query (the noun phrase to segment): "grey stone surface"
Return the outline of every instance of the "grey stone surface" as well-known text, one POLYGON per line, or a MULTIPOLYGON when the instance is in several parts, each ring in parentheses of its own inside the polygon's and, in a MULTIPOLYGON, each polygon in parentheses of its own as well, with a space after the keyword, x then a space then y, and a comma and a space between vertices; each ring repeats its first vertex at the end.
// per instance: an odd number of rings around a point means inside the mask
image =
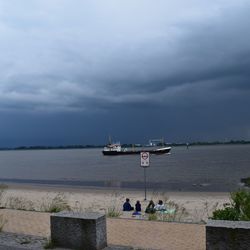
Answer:
POLYGON ((10 246, 2 245, 0 245, 0 250, 23 250, 24 248, 10 246))
POLYGON ((242 221, 231 221, 213 220, 209 220, 206 226, 206 250, 213 250, 249 250, 250 248, 250 222, 242 221))
POLYGON ((106 219, 105 215, 102 215, 98 213, 91 213, 62 212, 51 215, 50 219, 51 223, 51 239, 53 243, 57 246, 66 247, 75 249, 90 250, 99 250, 105 248, 107 245, 107 240, 106 219))
POLYGON ((43 249, 43 247, 47 241, 47 239, 42 237, 32 236, 28 235, 11 233, 1 232, 0 237, 0 247, 4 249, 4 247, 7 249, 43 249))
POLYGON ((138 248, 136 249, 131 247, 121 246, 111 246, 107 247, 103 250, 140 250, 138 248))
POLYGON ((96 220, 100 218, 100 216, 104 216, 96 212, 81 212, 65 211, 61 211, 63 212, 56 213, 51 216, 54 216, 59 217, 72 218, 83 219, 92 220, 96 220))
MULTIPOLYGON (((2 232, 0 234, 0 250, 44 250, 44 247, 48 240, 47 238, 36 236, 21 234, 2 232)), ((135 249, 131 247, 121 246, 116 246, 112 245, 102 249, 105 250, 133 250, 135 249)), ((65 248, 53 247, 53 250, 72 250, 72 248, 65 248)))
POLYGON ((220 227, 231 228, 235 228, 250 229, 250 222, 248 221, 235 221, 219 220, 208 220, 207 225, 207 226, 220 227))
MULTIPOLYGON (((1 232, 0 235, 0 250, 25 250, 23 249, 30 250, 44 250, 44 247, 48 241, 48 239, 43 237, 36 236, 23 234, 10 233, 6 232, 1 232)), ((61 248, 52 248, 55 250, 69 250, 71 249, 61 248)))

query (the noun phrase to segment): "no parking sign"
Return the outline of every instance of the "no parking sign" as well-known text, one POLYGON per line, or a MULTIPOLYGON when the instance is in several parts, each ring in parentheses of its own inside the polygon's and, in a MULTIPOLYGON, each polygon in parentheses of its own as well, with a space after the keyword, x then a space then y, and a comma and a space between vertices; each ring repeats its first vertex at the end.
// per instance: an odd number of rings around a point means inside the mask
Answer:
POLYGON ((140 156, 141 154, 141 167, 145 167, 143 168, 149 167, 149 154, 150 156, 149 152, 141 152, 140 156))

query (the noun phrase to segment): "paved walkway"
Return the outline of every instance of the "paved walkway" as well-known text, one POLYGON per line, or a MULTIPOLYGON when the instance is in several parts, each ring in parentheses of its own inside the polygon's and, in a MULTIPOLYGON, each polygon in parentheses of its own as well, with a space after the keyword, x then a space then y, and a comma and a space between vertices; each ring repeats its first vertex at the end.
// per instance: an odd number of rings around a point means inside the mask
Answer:
MULTIPOLYGON (((108 243, 110 245, 131 246, 136 248, 145 249, 179 250, 205 250, 205 225, 160 222, 129 219, 107 219, 108 243)), ((1 209, 0 212, 3 216, 3 219, 6 220, 6 224, 4 225, 3 232, 22 235, 30 235, 42 239, 37 241, 44 245, 44 238, 50 235, 50 213, 45 213, 5 209, 1 209)), ((38 249, 40 248, 30 248, 28 242, 25 242, 20 243, 20 248, 38 249)), ((1 238, 0 240, 0 249, 5 249, 1 247, 1 238)), ((107 248, 110 249, 122 249, 120 248, 107 248)))

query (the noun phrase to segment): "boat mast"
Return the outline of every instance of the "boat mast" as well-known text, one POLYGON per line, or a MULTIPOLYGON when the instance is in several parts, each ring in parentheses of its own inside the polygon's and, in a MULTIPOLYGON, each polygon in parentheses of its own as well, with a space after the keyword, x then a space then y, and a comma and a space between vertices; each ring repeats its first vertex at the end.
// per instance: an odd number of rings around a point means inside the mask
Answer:
POLYGON ((109 143, 111 146, 112 143, 111 136, 109 134, 109 143))

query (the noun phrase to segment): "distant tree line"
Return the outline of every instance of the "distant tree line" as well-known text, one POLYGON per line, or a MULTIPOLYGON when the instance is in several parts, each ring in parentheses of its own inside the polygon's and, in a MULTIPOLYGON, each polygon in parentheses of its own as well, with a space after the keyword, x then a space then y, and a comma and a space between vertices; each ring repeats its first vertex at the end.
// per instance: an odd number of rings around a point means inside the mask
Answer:
MULTIPOLYGON (((235 144, 250 144, 250 141, 240 140, 232 140, 228 141, 221 142, 221 141, 205 142, 194 142, 188 143, 189 146, 190 145, 220 145, 235 144)), ((182 145, 187 145, 187 144, 186 142, 185 144, 182 145)))
MULTIPOLYGON (((29 146, 9 147, 1 147, 0 150, 39 150, 58 149, 79 149, 98 148, 102 148, 106 145, 59 145, 57 146, 29 146)), ((159 144, 156 146, 193 146, 212 145, 219 145, 238 144, 250 144, 250 141, 242 140, 232 140, 223 142, 219 141, 207 142, 201 141, 186 143, 169 143, 159 144)), ((128 147, 126 148, 137 147, 141 147, 146 146, 148 145, 136 144, 122 144, 122 148, 128 147)))
POLYGON ((26 146, 12 147, 1 147, 0 150, 40 150, 57 149, 78 149, 95 148, 101 148, 104 146, 96 145, 61 145, 57 146, 26 146))

